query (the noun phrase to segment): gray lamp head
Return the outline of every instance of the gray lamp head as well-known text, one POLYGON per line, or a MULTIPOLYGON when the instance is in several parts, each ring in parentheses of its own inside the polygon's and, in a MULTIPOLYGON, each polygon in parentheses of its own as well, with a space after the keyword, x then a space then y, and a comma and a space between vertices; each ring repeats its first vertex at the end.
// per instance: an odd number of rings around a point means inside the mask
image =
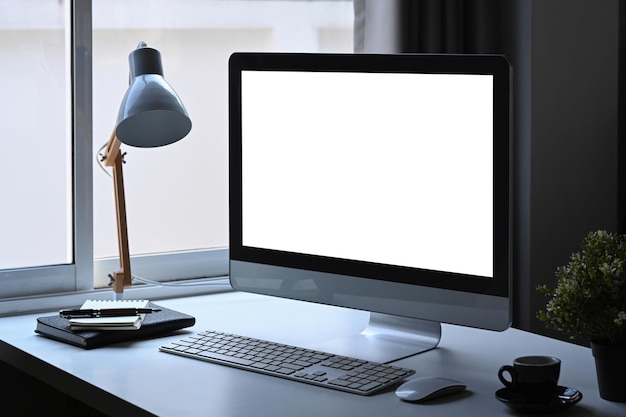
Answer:
POLYGON ((139 147, 157 147, 171 144, 185 137, 191 129, 191 121, 182 102, 175 92, 163 77, 163 71, 160 52, 147 46, 142 41, 135 50, 129 54, 130 78, 130 84, 121 104, 117 119, 116 136, 124 144, 139 147))

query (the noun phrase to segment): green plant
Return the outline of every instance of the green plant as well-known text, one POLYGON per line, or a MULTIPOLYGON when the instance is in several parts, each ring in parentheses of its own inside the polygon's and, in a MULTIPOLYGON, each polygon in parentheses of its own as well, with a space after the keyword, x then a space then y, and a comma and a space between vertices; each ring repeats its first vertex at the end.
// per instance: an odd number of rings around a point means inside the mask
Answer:
POLYGON ((546 323, 546 327, 556 330, 568 335, 573 339, 586 339, 601 343, 610 343, 626 346, 626 235, 619 235, 600 230, 588 234, 581 245, 581 250, 571 255, 569 263, 556 269, 557 285, 555 289, 551 289, 544 285, 537 287, 538 291, 547 296, 551 297, 544 310, 539 311, 537 315, 539 319, 546 323))

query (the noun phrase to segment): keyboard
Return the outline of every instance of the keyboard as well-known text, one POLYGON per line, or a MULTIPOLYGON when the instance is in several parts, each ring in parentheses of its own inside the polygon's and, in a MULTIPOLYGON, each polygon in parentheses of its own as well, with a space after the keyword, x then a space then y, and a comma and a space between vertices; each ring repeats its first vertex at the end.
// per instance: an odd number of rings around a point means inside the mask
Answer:
POLYGON ((397 383, 416 372, 414 370, 308 349, 233 334, 214 331, 205 331, 159 347, 160 351, 264 374, 361 395, 371 395, 397 383))

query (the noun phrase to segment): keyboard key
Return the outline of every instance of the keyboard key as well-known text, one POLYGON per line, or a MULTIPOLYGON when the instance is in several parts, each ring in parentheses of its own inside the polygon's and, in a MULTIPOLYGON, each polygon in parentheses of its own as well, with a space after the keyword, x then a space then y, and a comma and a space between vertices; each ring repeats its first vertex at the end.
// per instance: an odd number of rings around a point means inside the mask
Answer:
POLYGON ((230 362, 246 366, 250 366, 255 362, 242 358, 233 357, 212 352, 203 351, 198 354, 198 356, 208 359, 212 359, 230 362))
POLYGON ((382 384, 378 382, 374 381, 370 383, 360 387, 361 388, 357 388, 361 391, 367 392, 379 387, 383 385, 382 384))

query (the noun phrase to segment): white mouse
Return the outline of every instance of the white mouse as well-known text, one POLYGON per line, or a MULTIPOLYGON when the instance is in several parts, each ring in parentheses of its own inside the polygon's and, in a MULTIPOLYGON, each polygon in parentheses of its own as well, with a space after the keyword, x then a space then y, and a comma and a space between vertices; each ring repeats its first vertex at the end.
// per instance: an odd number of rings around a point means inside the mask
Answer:
POLYGON ((447 395, 461 391, 465 389, 466 385, 456 380, 442 377, 421 377, 407 381, 397 388, 395 392, 397 396, 403 400, 412 402, 417 401, 424 401, 447 395))

